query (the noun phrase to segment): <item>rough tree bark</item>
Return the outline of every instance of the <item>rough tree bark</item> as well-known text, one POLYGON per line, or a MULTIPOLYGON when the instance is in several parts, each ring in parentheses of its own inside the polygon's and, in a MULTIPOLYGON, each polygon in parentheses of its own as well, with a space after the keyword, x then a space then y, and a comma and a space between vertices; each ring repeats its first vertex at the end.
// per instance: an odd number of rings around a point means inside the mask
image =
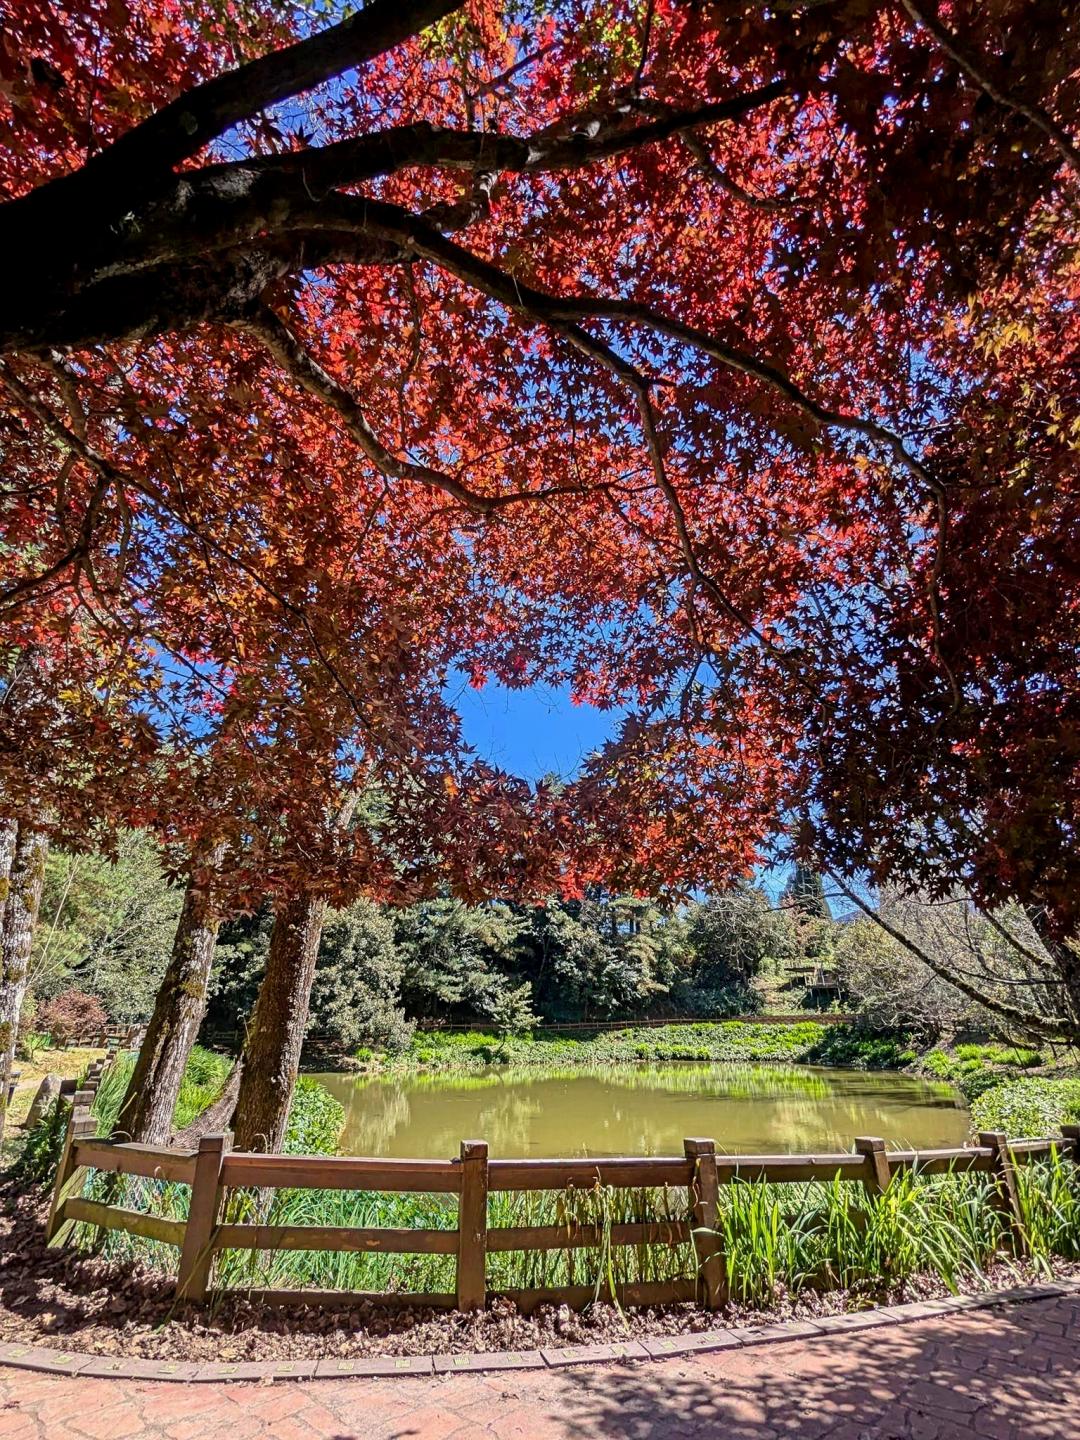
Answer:
POLYGON ((172 1120, 184 1070, 206 1009, 209 981, 221 917, 215 880, 224 856, 224 846, 217 846, 189 883, 168 964, 155 1001, 154 1010, 114 1127, 114 1135, 147 1144, 164 1144, 172 1133, 172 1120))
POLYGON ((242 1060, 243 1072, 232 1122, 236 1150, 279 1151, 283 1142, 308 1018, 310 997, 327 904, 325 897, 304 891, 284 899, 276 910, 265 973, 247 1030, 242 1060))
POLYGON ((15 832, 9 821, 0 835, 0 871, 7 853, 11 852, 0 932, 0 1089, 0 1140, 3 1136, 6 1118, 8 1081, 14 1060, 19 1018, 28 982, 31 947, 41 899, 49 841, 43 833, 23 824, 15 832))

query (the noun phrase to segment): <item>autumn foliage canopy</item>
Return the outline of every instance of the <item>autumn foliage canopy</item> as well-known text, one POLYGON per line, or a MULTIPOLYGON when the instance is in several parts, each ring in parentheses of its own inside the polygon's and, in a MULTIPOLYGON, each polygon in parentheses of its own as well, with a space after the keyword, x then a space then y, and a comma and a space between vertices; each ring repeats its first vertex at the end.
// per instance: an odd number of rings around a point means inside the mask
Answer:
POLYGON ((224 836, 265 884, 300 864, 381 895, 448 881, 459 891, 578 889, 591 878, 679 890, 746 869, 778 831, 824 866, 943 889, 962 880, 988 906, 1012 897, 1039 911, 1054 942, 1080 930, 1080 474, 1078 259, 1080 13, 1052 0, 567 0, 375 0, 348 16, 226 0, 6 0, 0 55, 0 176, 4 651, 11 699, 0 717, 4 805, 45 809, 66 834, 115 816, 153 826, 184 854, 224 836), (555 680, 625 716, 611 742, 567 788, 527 786, 468 753, 446 691, 451 667, 516 686, 555 680), (336 796, 356 785, 379 796, 379 819, 342 842, 326 829, 336 796))

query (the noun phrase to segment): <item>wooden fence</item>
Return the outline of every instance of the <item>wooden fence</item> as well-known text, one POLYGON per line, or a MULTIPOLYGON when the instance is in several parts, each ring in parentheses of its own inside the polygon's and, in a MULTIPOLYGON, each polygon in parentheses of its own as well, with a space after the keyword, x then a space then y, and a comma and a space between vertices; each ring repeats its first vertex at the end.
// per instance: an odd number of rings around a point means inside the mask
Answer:
POLYGON ((683 1156, 587 1159, 489 1159, 486 1141, 463 1141, 457 1160, 302 1156, 232 1152, 229 1134, 205 1135, 195 1152, 100 1139, 91 1109, 92 1091, 77 1092, 56 1178, 46 1235, 49 1244, 62 1244, 79 1222, 174 1245, 179 1251, 177 1297, 200 1302, 208 1298, 214 1255, 224 1249, 370 1252, 456 1256, 456 1291, 429 1294, 257 1289, 244 1292, 267 1303, 353 1307, 362 1302, 473 1310, 500 1294, 526 1312, 545 1302, 582 1307, 596 1297, 593 1285, 494 1291, 487 1286, 487 1255, 510 1251, 561 1251, 596 1247, 693 1244, 698 1268, 694 1278, 622 1284, 615 1289, 621 1303, 634 1305, 697 1300, 711 1310, 726 1303, 726 1266, 717 1221, 719 1186, 739 1180, 782 1182, 829 1181, 838 1176, 879 1194, 895 1173, 917 1167, 921 1173, 982 1172, 996 1176, 996 1204, 1004 1213, 1019 1252, 1025 1243, 1014 1167, 1060 1148, 1080 1164, 1080 1126, 1064 1126, 1062 1138, 1009 1140, 1001 1133, 982 1133, 973 1147, 927 1150, 889 1150, 880 1138, 857 1138, 853 1153, 810 1155, 730 1155, 717 1152, 713 1139, 686 1139, 683 1156), (227 1222, 226 1192, 247 1187, 445 1194, 459 1197, 457 1229, 275 1225, 227 1222), (488 1193, 589 1190, 598 1184, 617 1188, 686 1187, 688 1219, 616 1224, 606 1228, 585 1224, 498 1228, 488 1226, 488 1193), (165 1218, 82 1197, 92 1171, 180 1182, 192 1187, 187 1220, 165 1218))
POLYGON ((90 1048, 107 1049, 110 1053, 120 1050, 139 1050, 145 1036, 146 1028, 145 1023, 138 1023, 122 1028, 109 1028, 83 1032, 68 1039, 61 1048, 67 1049, 80 1048, 90 1048))

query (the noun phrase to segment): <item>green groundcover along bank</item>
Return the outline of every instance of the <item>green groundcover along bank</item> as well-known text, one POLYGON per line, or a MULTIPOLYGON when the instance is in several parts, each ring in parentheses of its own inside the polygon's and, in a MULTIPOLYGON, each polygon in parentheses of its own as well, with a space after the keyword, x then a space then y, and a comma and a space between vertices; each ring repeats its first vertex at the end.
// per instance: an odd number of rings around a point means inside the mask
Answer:
MULTIPOLYGON (((984 1283, 990 1266, 1015 1253, 989 1176, 899 1173, 881 1197, 847 1181, 778 1186, 753 1181, 722 1187, 719 1220, 732 1299, 761 1307, 808 1290, 850 1290, 855 1304, 901 1293, 914 1276, 932 1276, 952 1291, 984 1283)), ((1039 1053, 1006 1046, 961 1046, 919 1055, 904 1036, 875 1036, 810 1021, 799 1025, 695 1024, 609 1032, 584 1040, 534 1040, 476 1032, 417 1035, 410 1053, 381 1063, 439 1068, 534 1062, 538 1064, 687 1059, 803 1062, 876 1068, 916 1066, 971 1091, 975 1128, 1001 1128, 1013 1136, 1049 1134, 1080 1111, 1080 1080, 1024 1074, 1044 1061, 1039 1053)), ((217 1286, 432 1292, 453 1290, 454 1262, 450 1256, 224 1251, 218 1263, 217 1286)), ((592 1286, 602 1300, 616 1283, 692 1277, 696 1265, 691 1245, 622 1248, 599 1245, 596 1249, 492 1254, 487 1277, 491 1289, 571 1284, 592 1286)), ((447 1197, 282 1189, 270 1200, 237 1191, 230 1201, 237 1220, 259 1214, 266 1224, 456 1228, 456 1206, 447 1197)), ((594 1224, 603 1235, 615 1224, 658 1218, 687 1219, 686 1189, 630 1191, 598 1186, 558 1193, 491 1194, 488 1221, 493 1226, 594 1224)), ((1036 1265, 1049 1273, 1055 1257, 1080 1261, 1080 1165, 1059 1153, 1018 1170, 1027 1249, 1036 1265)), ((342 1107, 315 1080, 301 1078, 292 1109, 285 1148, 292 1153, 334 1153, 344 1118, 342 1107)), ((228 1058, 197 1047, 189 1062, 175 1116, 177 1127, 186 1124, 219 1094, 229 1069, 228 1058)), ((120 1232, 101 1233, 84 1226, 76 1241, 112 1261, 132 1260, 175 1274, 174 1249, 120 1232)), ((66 1120, 59 1104, 28 1139, 14 1171, 24 1185, 48 1185, 66 1120)), ((174 1219, 185 1216, 190 1192, 184 1185, 125 1177, 122 1204, 174 1219)), ((133 1057, 122 1056, 107 1073, 94 1107, 106 1132, 125 1088, 133 1057)), ((104 1194, 113 1177, 97 1175, 91 1183, 104 1194)))
POLYGON ((900 1068, 915 1061, 918 1055, 905 1036, 860 1034, 848 1025, 828 1025, 810 1019, 791 1023, 743 1021, 694 1022, 604 1030, 582 1037, 540 1038, 527 1033, 506 1035, 484 1030, 415 1032, 407 1049, 398 1054, 376 1052, 362 1047, 354 1053, 354 1060, 365 1069, 389 1071, 481 1069, 494 1064, 543 1067, 576 1064, 590 1066, 656 1061, 779 1062, 845 1066, 867 1069, 900 1068))

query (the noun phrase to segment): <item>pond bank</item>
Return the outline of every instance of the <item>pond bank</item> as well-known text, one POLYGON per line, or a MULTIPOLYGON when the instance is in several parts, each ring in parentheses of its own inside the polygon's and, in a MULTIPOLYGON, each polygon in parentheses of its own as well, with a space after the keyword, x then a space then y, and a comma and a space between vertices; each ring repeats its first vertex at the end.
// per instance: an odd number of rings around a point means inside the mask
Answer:
POLYGON ((407 1050, 396 1056, 361 1050, 341 1064, 341 1070, 373 1075, 410 1075, 434 1073, 482 1073, 495 1066, 544 1070, 687 1061, 809 1065, 864 1071, 897 1071, 954 1085, 972 1107, 973 1128, 1001 1130, 1011 1134, 1058 1134, 1061 1124, 1080 1119, 1080 1058, 1072 1051, 1053 1059, 1033 1049, 995 1042, 920 1045, 904 1032, 876 1033, 849 1023, 824 1023, 810 1018, 792 1024, 750 1020, 673 1023, 655 1027, 628 1026, 587 1037, 534 1038, 528 1035, 501 1037, 485 1030, 417 1032, 407 1050))
POLYGON ((842 1065, 862 1069, 897 1069, 917 1059, 917 1052, 902 1039, 861 1034, 848 1025, 827 1024, 811 1019, 790 1023, 744 1020, 678 1022, 656 1027, 627 1026, 586 1037, 535 1038, 528 1034, 504 1036, 485 1030, 416 1032, 408 1049, 399 1055, 380 1055, 360 1049, 348 1068, 392 1072, 484 1069, 494 1064, 525 1066, 607 1065, 654 1061, 739 1061, 842 1065))

